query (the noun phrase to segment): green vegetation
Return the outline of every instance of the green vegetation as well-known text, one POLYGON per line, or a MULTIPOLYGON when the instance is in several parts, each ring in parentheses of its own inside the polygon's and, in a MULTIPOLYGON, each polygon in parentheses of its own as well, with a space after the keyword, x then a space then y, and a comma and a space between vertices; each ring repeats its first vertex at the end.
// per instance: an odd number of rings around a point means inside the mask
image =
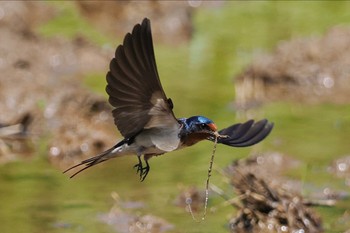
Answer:
POLYGON ((47 4, 50 4, 55 7, 57 11, 57 15, 52 20, 38 28, 38 32, 44 36, 48 37, 57 36, 62 36, 71 39, 73 39, 80 36, 86 38, 95 43, 101 45, 107 43, 112 39, 109 39, 102 33, 98 31, 98 29, 94 28, 80 15, 75 6, 75 2, 65 1, 48 1, 47 4))

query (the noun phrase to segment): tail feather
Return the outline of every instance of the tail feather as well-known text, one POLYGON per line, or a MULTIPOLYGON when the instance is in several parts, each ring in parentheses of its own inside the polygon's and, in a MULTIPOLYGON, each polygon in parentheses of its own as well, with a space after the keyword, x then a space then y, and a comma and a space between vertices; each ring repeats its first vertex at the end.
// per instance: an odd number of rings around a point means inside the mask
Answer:
POLYGON ((254 123, 254 120, 250 120, 242 124, 236 124, 224 129, 219 131, 219 134, 224 135, 229 136, 225 138, 218 138, 218 142, 229 146, 238 147, 244 147, 251 146, 261 141, 268 136, 272 129, 274 125, 273 123, 269 122, 265 119, 254 123))
POLYGON ((78 164, 75 165, 69 168, 62 173, 65 173, 75 168, 85 165, 86 166, 82 168, 70 176, 70 178, 72 178, 81 172, 93 166, 108 160, 113 157, 108 156, 113 150, 119 147, 125 143, 125 141, 123 140, 111 148, 105 151, 100 154, 88 159, 84 160, 78 164))

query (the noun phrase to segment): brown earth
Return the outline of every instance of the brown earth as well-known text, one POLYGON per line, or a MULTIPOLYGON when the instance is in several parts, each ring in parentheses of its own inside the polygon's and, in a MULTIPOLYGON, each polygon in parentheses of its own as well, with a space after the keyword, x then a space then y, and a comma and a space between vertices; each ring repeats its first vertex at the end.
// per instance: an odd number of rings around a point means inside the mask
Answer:
POLYGON ((264 102, 272 101, 289 100, 310 103, 350 103, 350 28, 345 26, 339 26, 331 29, 322 37, 299 38, 288 41, 281 42, 272 53, 259 56, 240 74, 235 78, 236 100, 237 107, 248 108, 264 102))
MULTIPOLYGON (((52 158, 70 158, 76 155, 92 154, 114 143, 116 130, 111 132, 112 120, 110 115, 110 108, 105 98, 93 93, 80 84, 83 76, 92 72, 99 72, 107 70, 109 59, 113 54, 113 50, 107 51, 89 44, 86 40, 79 38, 72 40, 57 38, 46 39, 35 33, 34 29, 37 23, 50 19, 56 11, 42 2, 0 2, 0 12, 3 12, 0 21, 1 42, 0 47, 0 112, 0 123, 7 124, 14 123, 23 116, 29 114, 33 120, 28 127, 28 139, 38 146, 43 139, 49 137, 49 150, 52 158), (37 17, 32 17, 34 12, 37 17)), ((8 148, 10 152, 14 146, 15 141, 6 141, 4 148, 8 148)), ((10 161, 17 155, 6 153, 6 158, 2 162, 10 161)), ((0 150, 0 157, 5 156, 4 150, 0 150)))
POLYGON ((168 44, 175 45, 189 41, 192 35, 192 14, 193 8, 189 5, 187 1, 159 1, 154 1, 81 1, 77 1, 76 3, 82 15, 91 23, 108 35, 121 38, 134 26, 136 22, 141 22, 146 17, 150 19, 152 23, 152 33, 155 40, 168 44))

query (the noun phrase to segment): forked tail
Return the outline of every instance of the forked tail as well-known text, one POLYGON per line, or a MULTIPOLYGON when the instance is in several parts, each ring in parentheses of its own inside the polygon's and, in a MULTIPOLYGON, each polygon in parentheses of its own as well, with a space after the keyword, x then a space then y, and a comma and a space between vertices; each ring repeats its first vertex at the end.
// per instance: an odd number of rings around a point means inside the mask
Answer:
POLYGON ((79 167, 83 165, 85 165, 86 166, 82 168, 70 176, 70 178, 72 178, 81 172, 93 166, 108 160, 113 157, 111 155, 110 157, 112 151, 124 144, 127 141, 123 140, 122 141, 118 143, 114 146, 98 155, 88 159, 84 160, 78 164, 75 165, 69 168, 62 173, 65 173, 77 167, 79 167))

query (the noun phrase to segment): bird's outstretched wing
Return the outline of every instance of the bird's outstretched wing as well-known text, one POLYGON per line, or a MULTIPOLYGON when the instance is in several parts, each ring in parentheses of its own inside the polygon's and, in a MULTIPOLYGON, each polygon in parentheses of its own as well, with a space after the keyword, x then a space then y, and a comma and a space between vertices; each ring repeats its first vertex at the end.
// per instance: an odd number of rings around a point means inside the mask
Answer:
POLYGON ((244 123, 235 124, 219 131, 219 135, 225 135, 229 136, 225 138, 218 138, 218 142, 229 146, 238 147, 245 147, 253 145, 263 140, 271 131, 273 127, 273 123, 269 122, 265 119, 255 122, 254 120, 250 120, 244 123))
POLYGON ((157 128, 166 128, 170 129, 179 128, 179 124, 176 119, 172 111, 173 106, 171 100, 166 97, 160 82, 156 65, 151 32, 150 20, 145 18, 142 23, 134 26, 132 33, 128 33, 125 37, 122 45, 118 46, 115 53, 115 57, 110 61, 110 70, 107 74, 107 84, 106 91, 109 96, 109 102, 114 107, 113 114, 115 123, 120 132, 125 138, 129 138, 135 135, 144 129, 157 128))

